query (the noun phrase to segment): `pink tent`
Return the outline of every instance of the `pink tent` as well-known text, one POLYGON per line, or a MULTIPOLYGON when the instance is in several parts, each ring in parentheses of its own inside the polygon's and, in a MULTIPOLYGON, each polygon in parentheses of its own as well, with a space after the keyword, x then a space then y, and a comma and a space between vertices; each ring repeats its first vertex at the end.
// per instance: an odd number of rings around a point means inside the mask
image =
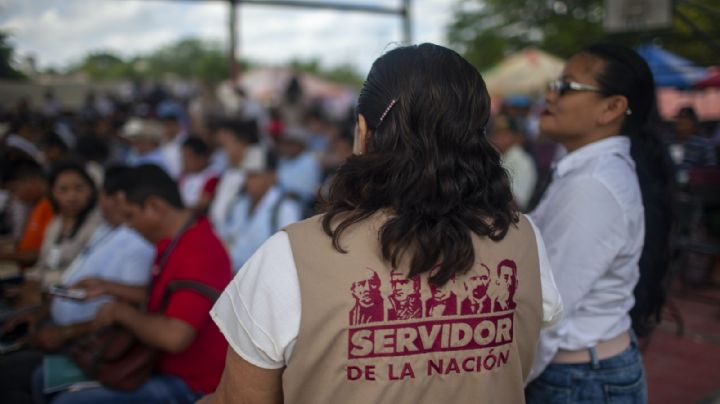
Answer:
POLYGON ((696 88, 701 88, 720 87, 720 67, 717 67, 710 70, 707 76, 700 80, 695 83, 694 86, 696 88))
POLYGON ((660 112, 663 119, 668 120, 672 120, 680 108, 687 106, 692 106, 696 111, 701 120, 720 120, 720 88, 708 88, 702 91, 683 91, 672 88, 657 88, 658 103, 660 112))

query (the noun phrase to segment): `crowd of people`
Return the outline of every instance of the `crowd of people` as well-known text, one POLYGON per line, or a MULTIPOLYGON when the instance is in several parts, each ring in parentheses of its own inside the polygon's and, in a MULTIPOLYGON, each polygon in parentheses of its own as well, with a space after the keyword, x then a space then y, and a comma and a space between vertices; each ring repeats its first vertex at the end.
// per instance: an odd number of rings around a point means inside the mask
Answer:
POLYGON ((561 77, 551 83, 540 110, 526 97, 509 97, 493 117, 484 81, 474 68, 454 51, 425 43, 391 50, 374 63, 352 112, 340 118, 328 112, 321 100, 307 100, 296 77, 277 105, 262 106, 239 88, 232 89, 236 102, 228 107, 209 96, 179 97, 159 87, 139 88, 130 98, 90 94, 79 111, 68 111, 50 91, 38 107, 24 101, 0 113, 1 152, 0 226, 2 273, 2 333, 13 345, 0 355, 0 402, 268 402, 468 402, 483 396, 482 402, 647 402, 647 393, 636 333, 645 334, 657 323, 663 296, 673 190, 687 185, 694 169, 716 165, 717 145, 698 131, 698 120, 693 108, 682 108, 668 137, 657 124, 652 74, 635 51, 612 45, 593 45, 569 59, 561 77), (97 371, 107 364, 100 355, 89 372, 102 383, 59 389, 48 387, 55 356, 66 356, 78 363, 76 348, 102 331, 123 329, 155 353, 149 376, 130 388, 114 384, 97 371))

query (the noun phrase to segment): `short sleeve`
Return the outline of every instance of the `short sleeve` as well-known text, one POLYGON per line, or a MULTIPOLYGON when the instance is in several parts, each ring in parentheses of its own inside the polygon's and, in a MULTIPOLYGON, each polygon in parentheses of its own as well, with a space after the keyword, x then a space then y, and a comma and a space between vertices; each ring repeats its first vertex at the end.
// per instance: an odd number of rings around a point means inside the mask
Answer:
POLYGON ((123 261, 117 274, 110 274, 119 282, 131 285, 144 285, 149 282, 151 268, 155 254, 155 250, 152 245, 141 238, 140 234, 135 233, 130 230, 125 230, 129 233, 127 237, 126 251, 128 253, 123 256, 123 261))
POLYGON ((559 322, 562 317, 563 311, 563 306, 562 299, 555 282, 544 241, 540 232, 529 216, 526 216, 532 227, 534 232, 538 250, 538 256, 540 268, 540 277, 542 294, 543 312, 543 318, 542 327, 547 328, 559 322))
POLYGON ((179 290, 173 293, 169 300, 168 306, 164 313, 168 317, 181 320, 188 324, 197 331, 201 330, 208 319, 208 313, 213 303, 207 298, 193 291, 187 290, 179 290))
POLYGON ((248 362, 258 367, 268 369, 276 369, 284 367, 290 358, 299 331, 301 308, 300 288, 289 239, 285 232, 279 232, 268 239, 242 267, 211 310, 211 316, 235 352, 248 362))
POLYGON ((18 251, 36 251, 41 248, 45 231, 53 216, 52 206, 47 199, 43 199, 33 210, 29 219, 25 226, 23 234, 18 246, 18 251))
MULTIPOLYGON (((189 254, 183 257, 182 267, 178 268, 170 282, 174 280, 189 280, 202 283, 216 290, 223 290, 230 277, 230 265, 229 260, 219 254, 208 254, 204 257, 196 254, 189 254)), ((183 288, 176 291, 171 294, 164 312, 166 316, 178 319, 187 323, 198 331, 211 319, 209 313, 214 303, 208 298, 196 291, 183 288)), ((210 246, 203 246, 203 248, 210 248, 210 246)))

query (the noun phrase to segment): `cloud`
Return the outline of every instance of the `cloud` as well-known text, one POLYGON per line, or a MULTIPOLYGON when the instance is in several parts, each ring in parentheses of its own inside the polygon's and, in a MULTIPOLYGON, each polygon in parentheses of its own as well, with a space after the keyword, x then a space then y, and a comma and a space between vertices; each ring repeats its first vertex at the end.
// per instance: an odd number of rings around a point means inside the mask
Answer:
MULTIPOLYGON (((18 53, 25 55, 33 54, 40 66, 67 66, 92 50, 110 50, 126 56, 147 52, 178 39, 192 36, 226 43, 228 14, 225 2, 202 2, 155 0, 56 0, 49 2, 42 0, 0 0, 0 29, 10 31, 18 53)), ((282 63, 294 58, 316 58, 329 67, 348 63, 365 72, 376 57, 383 53, 391 43, 399 43, 402 38, 402 24, 400 18, 394 16, 321 10, 244 5, 239 10, 240 48, 242 55, 256 61, 271 63, 282 63)), ((414 0, 412 7, 414 42, 429 41, 443 44, 451 7, 456 0, 414 0)), ((398 7, 402 0, 333 0, 346 2, 398 7)))

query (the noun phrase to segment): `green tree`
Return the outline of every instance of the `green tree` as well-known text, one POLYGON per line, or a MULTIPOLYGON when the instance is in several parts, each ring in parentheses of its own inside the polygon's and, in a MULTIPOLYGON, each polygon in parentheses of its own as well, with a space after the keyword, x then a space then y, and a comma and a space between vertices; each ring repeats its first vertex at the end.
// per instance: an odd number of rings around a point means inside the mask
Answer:
POLYGON ((69 72, 76 73, 83 73, 93 80, 105 80, 122 79, 132 77, 135 73, 132 65, 119 56, 107 51, 102 51, 98 52, 93 52, 87 55, 76 65, 71 68, 69 72))
POLYGON ((676 2, 676 4, 672 30, 661 31, 651 34, 662 46, 671 51, 687 58, 702 66, 720 65, 720 23, 720 2, 716 0, 694 0, 690 2, 676 2), (687 20, 691 22, 700 32, 691 27, 687 20))
POLYGON ((307 60, 293 59, 288 63, 289 67, 295 70, 312 74, 334 82, 345 84, 353 87, 358 88, 362 85, 363 79, 353 66, 346 64, 337 66, 330 68, 326 68, 322 66, 318 59, 313 58, 307 60))
POLYGON ((168 74, 173 74, 185 78, 200 78, 210 81, 218 81, 228 78, 229 72, 227 54, 220 44, 213 42, 208 42, 193 38, 187 38, 170 45, 161 48, 144 58, 147 65, 147 74, 152 77, 158 78, 168 74))
POLYGON ((537 47, 562 57, 568 57, 590 43, 604 40, 622 43, 632 46, 647 42, 655 42, 667 49, 703 65, 720 64, 720 51, 714 49, 713 42, 720 45, 720 27, 708 9, 720 11, 716 0, 696 0, 677 4, 672 28, 651 31, 608 34, 603 30, 604 2, 599 0, 459 0, 455 7, 453 19, 447 33, 449 44, 463 54, 481 70, 491 67, 509 53, 531 46, 537 47), (686 16, 703 34, 694 31, 681 16, 686 16))
POLYGON ((24 79, 25 77, 22 73, 16 70, 12 65, 14 58, 14 48, 9 40, 9 36, 7 33, 0 31, 0 79, 10 79, 15 80, 20 79, 24 79))

